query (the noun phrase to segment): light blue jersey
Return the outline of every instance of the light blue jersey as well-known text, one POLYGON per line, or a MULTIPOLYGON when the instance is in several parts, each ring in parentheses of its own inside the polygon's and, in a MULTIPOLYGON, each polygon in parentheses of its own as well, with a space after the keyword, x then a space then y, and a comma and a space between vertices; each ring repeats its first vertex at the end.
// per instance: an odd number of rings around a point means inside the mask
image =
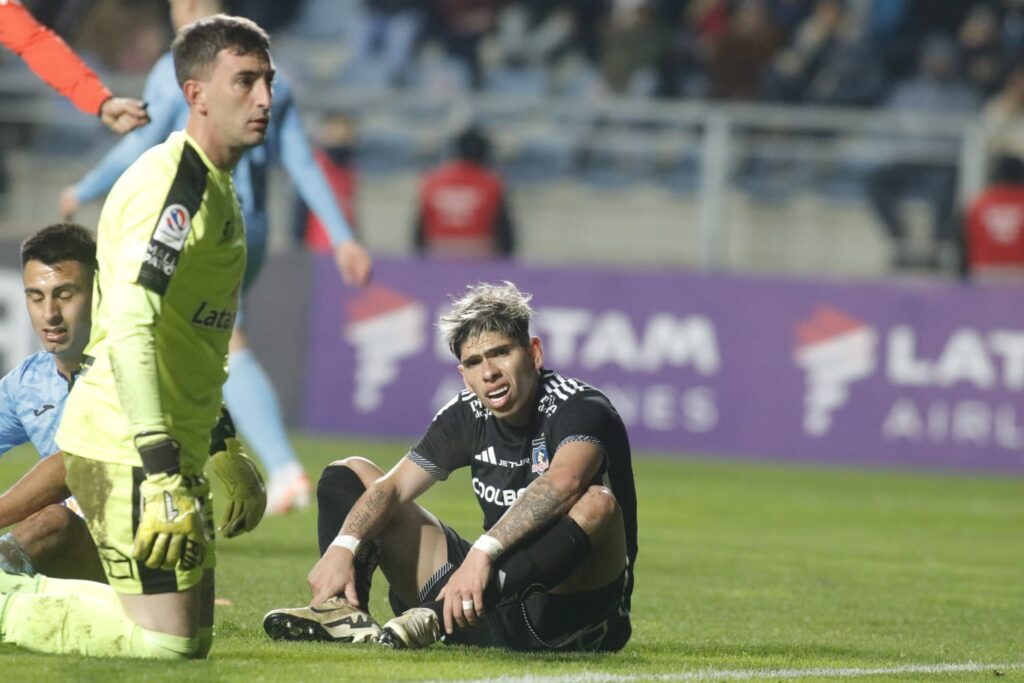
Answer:
MULTIPOLYGON (((234 183, 245 223, 248 258, 243 288, 247 288, 258 274, 266 255, 268 223, 266 211, 267 169, 269 161, 280 161, 303 200, 324 224, 334 245, 354 237, 328 182, 317 163, 289 86, 278 72, 275 81, 270 125, 264 144, 245 153, 234 171, 234 183)), ((78 202, 85 203, 105 195, 124 171, 146 150, 164 141, 172 131, 184 129, 188 116, 188 106, 177 83, 171 54, 167 53, 157 61, 147 78, 143 99, 147 102, 151 123, 127 134, 74 188, 78 202)))
POLYGON ((19 365, 0 380, 0 455, 18 445, 31 442, 42 458, 60 450, 54 441, 70 388, 70 382, 59 373, 53 354, 42 351, 29 356, 19 365))

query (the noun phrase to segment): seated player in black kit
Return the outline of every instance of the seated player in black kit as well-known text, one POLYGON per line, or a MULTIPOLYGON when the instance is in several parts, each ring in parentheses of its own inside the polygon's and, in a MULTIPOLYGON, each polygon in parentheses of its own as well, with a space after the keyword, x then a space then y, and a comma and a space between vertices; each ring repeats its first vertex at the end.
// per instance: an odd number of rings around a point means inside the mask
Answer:
POLYGON ((521 650, 617 651, 631 636, 630 605, 637 548, 636 500, 629 442, 622 420, 606 397, 588 385, 544 369, 541 341, 529 335, 530 299, 509 283, 474 285, 439 322, 467 387, 438 412, 421 441, 386 474, 369 460, 353 457, 329 465, 318 484, 320 559, 307 576, 313 593, 310 607, 272 610, 264 619, 264 629, 273 639, 378 642, 398 648, 421 648, 438 641, 521 650), (471 467, 473 489, 483 513, 484 534, 471 544, 415 502, 416 498, 459 467, 471 467), (370 579, 378 563, 389 583, 391 604, 396 616, 381 627, 367 614, 370 579))

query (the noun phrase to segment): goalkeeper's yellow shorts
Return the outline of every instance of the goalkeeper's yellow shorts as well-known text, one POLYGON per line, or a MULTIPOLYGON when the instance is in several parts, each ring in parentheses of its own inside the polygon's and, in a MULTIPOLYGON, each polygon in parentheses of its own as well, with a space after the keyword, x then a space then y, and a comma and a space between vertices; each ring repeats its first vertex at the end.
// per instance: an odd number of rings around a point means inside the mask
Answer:
POLYGON ((120 594, 152 594, 184 591, 198 584, 205 570, 215 567, 215 539, 212 504, 208 483, 204 478, 196 477, 201 483, 191 492, 206 503, 201 507, 204 525, 210 542, 204 549, 202 561, 184 570, 180 564, 172 571, 149 568, 131 557, 135 535, 140 522, 141 506, 139 487, 145 476, 141 467, 104 462, 65 453, 66 483, 82 510, 110 585, 120 594))

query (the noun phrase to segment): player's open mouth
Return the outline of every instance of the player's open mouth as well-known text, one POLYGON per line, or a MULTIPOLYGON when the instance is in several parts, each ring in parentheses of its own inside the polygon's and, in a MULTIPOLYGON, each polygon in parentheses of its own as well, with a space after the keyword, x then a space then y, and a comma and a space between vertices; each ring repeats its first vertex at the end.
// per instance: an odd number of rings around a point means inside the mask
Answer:
POLYGON ((493 391, 487 393, 486 395, 488 399, 494 407, 501 407, 505 402, 505 400, 509 392, 509 388, 507 385, 493 391))
POLYGON ((55 328, 53 329, 47 329, 43 331, 46 341, 51 342, 59 342, 64 340, 67 335, 67 328, 55 328))

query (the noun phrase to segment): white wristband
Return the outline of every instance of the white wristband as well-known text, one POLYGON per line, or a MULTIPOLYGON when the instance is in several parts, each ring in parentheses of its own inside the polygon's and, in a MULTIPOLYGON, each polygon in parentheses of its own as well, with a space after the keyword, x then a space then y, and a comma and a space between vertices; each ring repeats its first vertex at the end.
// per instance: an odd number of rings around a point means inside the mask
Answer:
POLYGON ((503 545, 495 538, 484 533, 475 541, 472 547, 483 551, 494 561, 503 553, 504 549, 503 545))
POLYGON ((361 542, 360 538, 347 534, 336 537, 329 545, 342 547, 347 549, 354 555, 355 555, 361 542))

